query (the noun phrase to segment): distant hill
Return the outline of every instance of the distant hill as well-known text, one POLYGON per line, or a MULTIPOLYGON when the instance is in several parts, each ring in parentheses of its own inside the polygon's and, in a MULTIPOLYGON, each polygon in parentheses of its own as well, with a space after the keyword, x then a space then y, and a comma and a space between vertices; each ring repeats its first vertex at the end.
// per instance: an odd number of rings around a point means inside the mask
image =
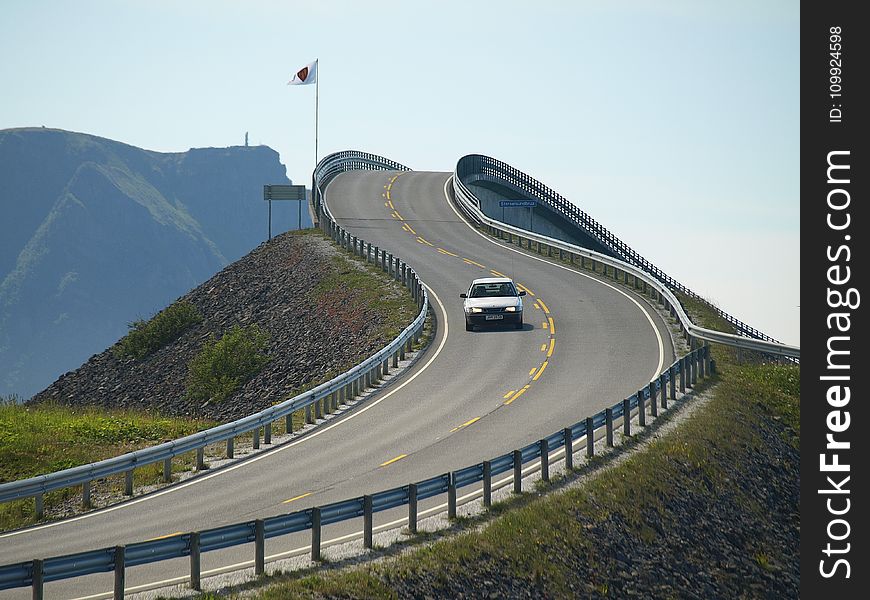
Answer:
MULTIPOLYGON (((63 373, 78 366, 126 333, 129 321, 148 317, 255 247, 267 238, 267 208, 262 198, 263 184, 290 183, 275 151, 265 146, 194 149, 181 153, 157 153, 99 137, 53 129, 25 128, 0 130, 0 394, 16 394, 27 399, 63 373)), ((273 211, 273 233, 296 225, 296 207, 276 202, 273 211)))

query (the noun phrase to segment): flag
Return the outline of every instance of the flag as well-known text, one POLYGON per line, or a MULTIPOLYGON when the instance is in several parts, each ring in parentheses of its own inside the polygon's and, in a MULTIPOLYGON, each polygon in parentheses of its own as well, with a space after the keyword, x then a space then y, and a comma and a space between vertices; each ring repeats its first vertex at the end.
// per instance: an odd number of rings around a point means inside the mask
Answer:
POLYGON ((317 79, 317 59, 314 62, 310 63, 298 71, 288 83, 288 85, 306 85, 315 83, 317 79))

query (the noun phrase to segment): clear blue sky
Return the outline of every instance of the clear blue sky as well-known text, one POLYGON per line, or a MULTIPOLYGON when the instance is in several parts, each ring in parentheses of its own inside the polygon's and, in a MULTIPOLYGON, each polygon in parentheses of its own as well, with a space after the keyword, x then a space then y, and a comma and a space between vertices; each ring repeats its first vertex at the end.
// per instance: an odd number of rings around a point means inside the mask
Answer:
POLYGON ((314 160, 314 86, 286 87, 291 74, 314 58, 320 58, 320 154, 349 148, 379 153, 420 170, 451 171, 462 154, 478 152, 497 157, 534 176, 582 208, 663 269, 740 319, 788 343, 799 344, 799 3, 792 1, 748 2, 666 1, 459 2, 259 1, 75 1, 4 0, 0 5, 0 128, 41 125, 95 134, 156 151, 183 151, 193 147, 240 145, 247 130, 252 144, 266 144, 278 150, 292 180, 308 184, 314 160))

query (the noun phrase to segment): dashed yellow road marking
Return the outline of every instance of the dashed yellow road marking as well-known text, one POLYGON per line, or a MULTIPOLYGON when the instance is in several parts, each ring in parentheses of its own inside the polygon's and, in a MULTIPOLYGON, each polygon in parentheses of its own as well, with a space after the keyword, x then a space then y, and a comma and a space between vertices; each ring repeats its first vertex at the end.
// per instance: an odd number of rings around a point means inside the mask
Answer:
POLYGON ((408 456, 406 455, 408 454, 402 454, 381 464, 380 467, 384 467, 396 462, 408 456))
POLYGON ((386 198, 389 200, 391 200, 391 193, 389 188, 386 193, 386 198))
POLYGON ((180 535, 184 532, 178 531, 173 533, 172 533, 152 538, 151 538, 145 541, 155 541, 169 538, 178 535, 180 535))
POLYGON ((517 283, 516 285, 519 290, 524 291, 529 295, 531 296, 535 296, 535 294, 530 290, 521 284, 517 283))
POLYGON ((549 317, 548 319, 549 323, 550 333, 553 334, 555 333, 554 321, 552 317, 549 317))
POLYGON ((540 305, 536 302, 533 304, 534 308, 539 310, 541 309, 540 305))
POLYGON ((419 236, 416 238, 419 243, 428 245, 429 246, 433 247, 435 246, 423 238, 419 236))
POLYGON ((283 501, 283 503, 289 503, 309 496, 312 495, 312 492, 308 492, 294 497, 287 500, 283 501))
POLYGON ((467 258, 463 258, 463 261, 467 264, 476 266, 485 269, 487 268, 483 265, 472 260, 467 258))
POLYGON ((392 209, 395 210, 395 208, 391 200, 390 199, 387 203, 387 206, 392 209))
POLYGON ((409 225, 405 222, 404 224, 403 222, 403 229, 415 235, 416 235, 416 231, 409 225))
POLYGON ((545 329, 547 329, 549 327, 549 323, 546 321, 545 321, 542 323, 542 327, 545 329))
POLYGON ((532 381, 537 381, 540 377, 544 371, 548 364, 548 361, 544 361, 541 366, 537 373, 533 378, 532 381))
POLYGON ((544 352, 546 350, 547 346, 547 344, 545 343, 541 345, 541 352, 544 352))
POLYGON ((537 367, 534 367, 530 370, 529 375, 530 377, 537 369, 537 367))
POLYGON ((478 421, 482 417, 476 417, 452 429, 451 432, 452 433, 459 430, 460 429, 467 427, 474 423, 478 421))
POLYGON ((541 304, 542 309, 545 313, 549 315, 550 312, 548 308, 541 298, 537 298, 537 303, 541 304))
POLYGON ((400 214, 396 211, 394 210, 392 214, 393 217, 397 219, 402 221, 404 220, 400 214))
POLYGON ((513 394, 504 404, 507 405, 511 404, 514 401, 526 391, 529 387, 529 385, 525 385, 525 386, 513 394))
POLYGON ((547 353, 547 357, 549 358, 552 356, 554 349, 555 339, 551 337, 549 344, 549 349, 547 353))
POLYGON ((503 399, 507 399, 509 397, 513 394, 514 394, 516 390, 509 390, 503 397, 503 399))
POLYGON ((495 270, 490 270, 490 271, 494 276, 499 277, 506 277, 506 275, 495 270))
POLYGON ((444 249, 439 247, 437 250, 438 250, 438 252, 443 254, 455 257, 458 257, 458 255, 448 251, 444 249))

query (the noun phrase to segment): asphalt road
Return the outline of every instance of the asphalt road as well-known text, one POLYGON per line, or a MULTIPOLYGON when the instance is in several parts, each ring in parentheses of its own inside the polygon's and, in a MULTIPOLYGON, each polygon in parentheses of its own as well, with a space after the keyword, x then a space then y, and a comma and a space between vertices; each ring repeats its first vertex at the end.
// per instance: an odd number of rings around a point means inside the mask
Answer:
MULTIPOLYGON (((642 300, 613 285, 504 246, 472 229, 451 206, 444 193, 448 172, 353 172, 339 176, 329 187, 326 202, 341 226, 402 258, 414 267, 429 288, 438 326, 436 338, 424 356, 404 376, 355 410, 304 437, 228 469, 220 469, 163 491, 81 517, 0 536, 0 565, 110 546, 278 514, 390 488, 473 464, 538 440, 635 392, 674 360, 671 340, 660 317, 642 300), (525 299, 525 327, 465 332, 460 295, 475 277, 508 274, 529 292, 525 299)), ((76 598, 112 589, 111 574, 46 584, 46 598, 76 598)), ((181 560, 128 570, 128 587, 185 575, 188 562, 181 560)), ((244 547, 203 555, 203 569, 252 559, 252 549, 244 547)), ((267 554, 306 544, 307 535, 267 543, 267 554)), ((324 539, 359 530, 358 522, 329 526, 324 539)), ((0 591, 0 598, 29 598, 29 589, 0 591)), ((403 509, 376 517, 376 524, 406 514, 403 509)))

